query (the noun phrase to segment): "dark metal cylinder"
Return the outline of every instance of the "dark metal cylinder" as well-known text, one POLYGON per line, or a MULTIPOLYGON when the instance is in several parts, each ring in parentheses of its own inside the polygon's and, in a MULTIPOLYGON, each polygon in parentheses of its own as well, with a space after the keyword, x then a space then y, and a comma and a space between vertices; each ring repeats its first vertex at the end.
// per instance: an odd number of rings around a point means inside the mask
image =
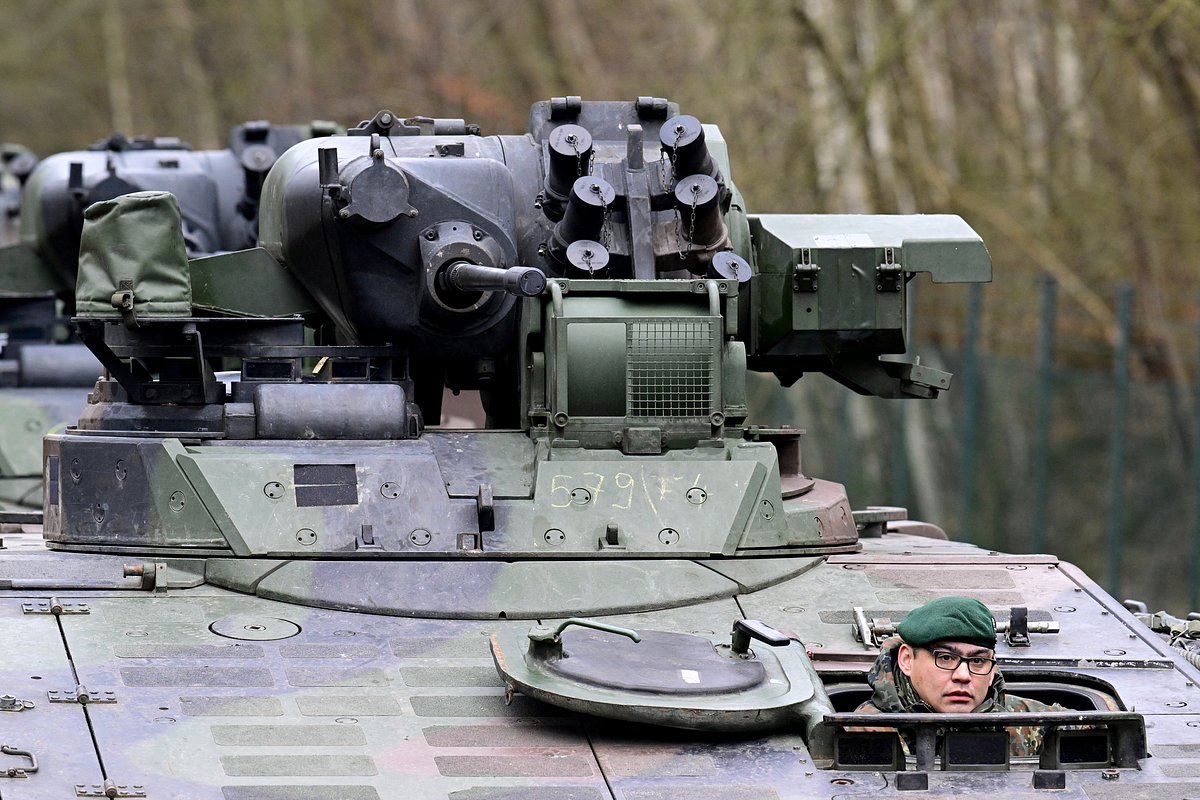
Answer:
POLYGON ((708 272, 708 277, 721 279, 732 280, 740 284, 748 282, 752 276, 752 269, 747 261, 731 251, 720 251, 713 256, 708 272))
POLYGON ((675 204, 681 218, 681 228, 683 237, 694 245, 705 247, 718 243, 727 233, 720 214, 719 205, 719 188, 717 182, 708 175, 693 175, 679 181, 674 192, 675 204))
POLYGON ((20 385, 28 387, 92 387, 105 369, 89 349, 81 344, 25 344, 20 349, 18 357, 20 385))
POLYGON ((563 218, 555 227, 554 234, 555 257, 561 261, 566 249, 572 242, 583 239, 600 241, 609 207, 615 202, 616 192, 613 186, 601 178, 593 176, 582 176, 574 182, 563 218))
POLYGON ((688 115, 680 115, 663 122, 659 136, 662 148, 672 163, 675 177, 677 181, 689 176, 700 174, 715 176, 716 170, 706 144, 702 125, 696 117, 688 115))
POLYGON ((560 126, 552 131, 548 140, 549 162, 544 186, 545 192, 543 211, 552 222, 561 219, 573 183, 579 178, 589 174, 593 151, 591 134, 581 126, 570 124, 560 126))
POLYGON ((532 267, 515 266, 507 269, 486 266, 464 262, 460 262, 450 266, 445 272, 447 284, 460 291, 505 291, 518 296, 532 297, 541 294, 546 284, 545 275, 539 270, 532 267))
POLYGON ((593 277, 607 269, 610 257, 608 250, 598 242, 584 239, 573 242, 567 249, 566 256, 570 269, 568 274, 584 277, 593 277))

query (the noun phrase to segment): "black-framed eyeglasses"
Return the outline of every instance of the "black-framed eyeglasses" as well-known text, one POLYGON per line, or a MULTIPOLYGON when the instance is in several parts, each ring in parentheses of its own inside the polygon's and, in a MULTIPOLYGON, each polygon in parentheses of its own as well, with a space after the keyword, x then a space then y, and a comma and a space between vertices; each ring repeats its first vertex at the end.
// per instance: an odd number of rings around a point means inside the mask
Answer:
POLYGON ((946 671, 955 671, 961 662, 966 662, 969 673, 976 675, 989 675, 997 664, 995 659, 982 656, 963 656, 951 651, 927 648, 923 648, 930 652, 933 658, 935 666, 946 671))

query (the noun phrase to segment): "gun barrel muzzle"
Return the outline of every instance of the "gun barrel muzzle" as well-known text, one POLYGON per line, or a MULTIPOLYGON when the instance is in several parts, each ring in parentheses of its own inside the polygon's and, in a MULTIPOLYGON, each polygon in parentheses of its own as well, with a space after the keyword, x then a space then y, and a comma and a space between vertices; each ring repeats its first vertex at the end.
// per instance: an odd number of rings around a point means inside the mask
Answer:
POLYGON ((486 266, 465 262, 459 262, 449 267, 445 273, 447 283, 452 287, 461 291, 504 291, 518 296, 529 297, 537 296, 544 291, 546 284, 545 274, 533 267, 515 266, 506 269, 486 266))

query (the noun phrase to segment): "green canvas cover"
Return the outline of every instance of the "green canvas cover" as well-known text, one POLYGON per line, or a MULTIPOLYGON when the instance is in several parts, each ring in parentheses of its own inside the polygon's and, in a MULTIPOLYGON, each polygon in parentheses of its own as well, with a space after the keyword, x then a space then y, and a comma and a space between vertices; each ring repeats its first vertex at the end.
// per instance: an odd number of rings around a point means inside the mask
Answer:
POLYGON ((176 198, 168 192, 137 192, 93 204, 85 210, 77 285, 77 311, 80 316, 118 316, 122 297, 128 302, 127 292, 132 292, 132 308, 125 308, 125 316, 168 316, 185 317, 191 315, 191 289, 179 207, 176 198))

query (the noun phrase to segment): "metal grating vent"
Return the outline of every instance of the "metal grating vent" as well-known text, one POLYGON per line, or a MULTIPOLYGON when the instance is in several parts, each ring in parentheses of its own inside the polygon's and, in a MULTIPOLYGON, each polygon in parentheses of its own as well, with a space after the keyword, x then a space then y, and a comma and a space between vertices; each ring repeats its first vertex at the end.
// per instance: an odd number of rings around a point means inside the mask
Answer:
POLYGON ((715 357, 712 333, 712 320, 671 320, 632 322, 627 325, 627 407, 629 416, 654 418, 707 416, 712 410, 715 357))

